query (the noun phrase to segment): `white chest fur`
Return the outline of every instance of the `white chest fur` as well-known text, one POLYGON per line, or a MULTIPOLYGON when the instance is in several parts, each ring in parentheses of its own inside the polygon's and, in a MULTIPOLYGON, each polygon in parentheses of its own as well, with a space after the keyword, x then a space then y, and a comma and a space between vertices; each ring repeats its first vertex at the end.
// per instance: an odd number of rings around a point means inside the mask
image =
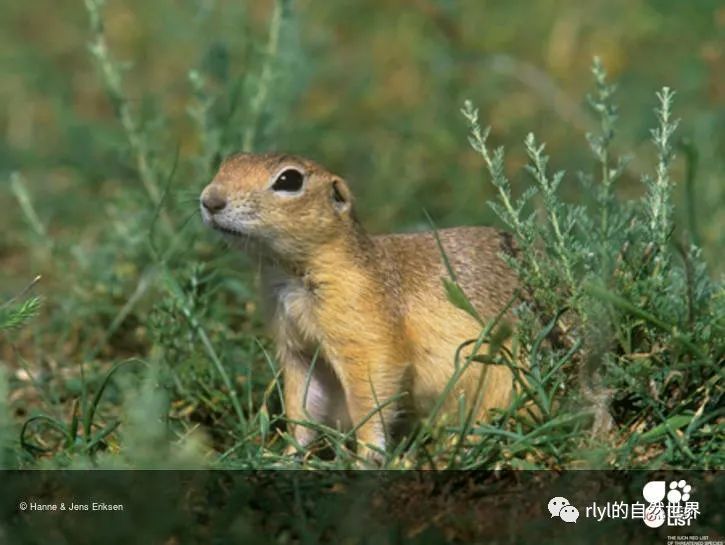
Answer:
POLYGON ((302 350, 316 347, 321 340, 321 333, 317 324, 316 313, 317 300, 313 291, 303 278, 293 276, 278 268, 271 268, 263 272, 262 276, 267 310, 267 318, 278 339, 282 339, 302 350))

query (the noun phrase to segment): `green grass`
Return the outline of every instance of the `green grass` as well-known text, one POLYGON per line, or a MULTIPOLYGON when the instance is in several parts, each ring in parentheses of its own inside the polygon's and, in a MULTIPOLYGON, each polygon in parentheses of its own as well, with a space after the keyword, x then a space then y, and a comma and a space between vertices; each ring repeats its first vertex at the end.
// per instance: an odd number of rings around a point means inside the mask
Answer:
MULTIPOLYGON (((626 468, 724 468, 722 362, 725 357, 725 290, 720 279, 722 200, 715 187, 723 164, 717 162, 717 116, 698 109, 687 141, 679 139, 672 91, 644 78, 633 85, 625 73, 621 105, 601 63, 595 62, 588 118, 571 98, 587 139, 561 137, 566 118, 537 117, 540 136, 555 139, 551 160, 523 119, 505 124, 489 105, 486 116, 494 131, 481 128, 479 112, 465 96, 515 96, 509 85, 486 87, 483 93, 462 81, 452 90, 443 90, 446 128, 435 133, 424 110, 406 111, 404 98, 379 96, 378 120, 393 111, 396 124, 379 143, 375 127, 365 136, 356 128, 364 116, 348 105, 365 87, 346 89, 338 110, 324 85, 318 91, 348 126, 344 139, 324 115, 308 123, 317 105, 299 106, 312 79, 327 83, 330 73, 305 73, 311 62, 300 45, 306 20, 287 0, 276 0, 268 13, 229 11, 250 30, 242 45, 237 35, 205 45, 197 63, 181 69, 187 93, 182 101, 150 83, 141 86, 135 68, 124 67, 109 35, 119 39, 117 18, 106 18, 102 1, 87 0, 89 56, 105 113, 102 122, 86 126, 59 102, 69 142, 63 161, 74 174, 44 168, 41 150, 21 161, 3 200, 15 211, 0 250, 10 272, 0 313, 3 368, 0 378, 0 463, 7 468, 358 468, 350 434, 319 426, 321 438, 304 458, 281 456, 289 441, 281 403, 279 369, 259 315, 253 269, 202 227, 197 210, 198 193, 225 155, 235 151, 292 148, 371 181, 360 186, 361 215, 375 228, 427 226, 422 209, 429 208, 436 223, 499 222, 515 234, 523 256, 512 264, 535 304, 515 309, 521 322, 512 333, 484 323, 476 347, 512 334, 514 349, 475 353, 458 365, 510 365, 523 388, 520 396, 487 425, 475 425, 464 410, 442 430, 421 422, 414 434, 387 452, 385 467, 473 469, 626 468), (649 149, 635 142, 646 126, 655 126, 649 149), (492 149, 488 141, 515 138, 524 143, 492 149), (350 168, 336 143, 350 141, 350 168), (465 147, 466 121, 477 159, 465 147), (638 99, 644 88, 656 112, 638 99), (384 151, 391 146, 398 150, 394 160, 384 151), (684 180, 687 191, 681 193, 674 182, 684 180), (530 366, 525 370, 514 364, 524 358, 530 366), (38 271, 43 277, 24 289, 38 271), (528 403, 536 412, 519 411, 528 403)), ((402 34, 399 48, 418 42, 422 55, 438 51, 446 58, 466 57, 472 39, 460 34, 432 44, 402 34)), ((490 64, 536 86, 542 76, 527 64, 498 56, 490 64)), ((454 305, 471 310, 453 278, 444 284, 454 305)), ((414 36, 428 28, 413 16, 400 25, 414 36)), ((160 35, 154 56, 165 46, 170 60, 175 37, 160 35)), ((201 9, 184 24, 208 25, 212 16, 201 9)), ((430 24, 446 27, 451 14, 441 7, 430 24)), ((375 33, 394 32, 378 20, 375 33)), ((509 18, 503 7, 491 17, 509 18)), ((672 20, 662 15, 663 34, 672 20)), ((331 7, 326 17, 341 17, 331 7)))

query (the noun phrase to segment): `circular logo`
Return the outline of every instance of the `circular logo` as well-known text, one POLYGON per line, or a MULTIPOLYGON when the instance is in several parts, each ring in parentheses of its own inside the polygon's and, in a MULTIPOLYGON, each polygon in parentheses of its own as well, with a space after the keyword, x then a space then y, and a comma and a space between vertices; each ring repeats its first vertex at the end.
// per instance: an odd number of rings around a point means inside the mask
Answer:
POLYGON ((665 513, 663 508, 661 504, 651 504, 645 509, 644 518, 644 522, 648 527, 653 528, 657 528, 663 525, 665 521, 665 513))

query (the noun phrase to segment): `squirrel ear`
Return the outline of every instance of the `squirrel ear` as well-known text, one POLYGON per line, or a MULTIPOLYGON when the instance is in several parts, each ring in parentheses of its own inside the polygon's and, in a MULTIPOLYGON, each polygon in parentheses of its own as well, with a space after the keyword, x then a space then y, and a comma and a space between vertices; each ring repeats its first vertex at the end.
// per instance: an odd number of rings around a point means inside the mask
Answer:
POLYGON ((338 213, 346 213, 351 209, 352 203, 352 196, 347 184, 342 180, 337 178, 332 180, 330 197, 334 208, 338 213))

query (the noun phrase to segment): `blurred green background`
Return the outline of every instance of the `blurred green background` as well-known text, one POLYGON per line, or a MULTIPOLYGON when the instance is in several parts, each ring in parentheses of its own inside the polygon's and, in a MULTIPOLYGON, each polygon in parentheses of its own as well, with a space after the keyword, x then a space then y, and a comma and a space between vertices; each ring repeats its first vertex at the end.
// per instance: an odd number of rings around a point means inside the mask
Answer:
MULTIPOLYGON (((522 141, 529 130, 548 143, 555 167, 567 167, 573 198, 583 198, 575 192, 574 169, 590 167, 592 160, 582 134, 593 127, 583 98, 592 85, 589 70, 593 55, 599 55, 620 89, 621 121, 617 149, 638 154, 622 192, 641 193, 638 176, 648 165, 654 93, 663 84, 677 89, 675 112, 683 121, 678 135, 695 139, 700 156, 696 206, 704 244, 713 256, 725 233, 723 177, 725 78, 725 7, 716 0, 537 1, 533 2, 418 0, 407 2, 370 1, 294 2, 294 23, 285 29, 284 39, 292 41, 285 77, 277 79, 274 91, 284 114, 257 147, 307 154, 352 180, 366 223, 377 231, 423 223, 423 208, 444 224, 494 221, 484 203, 491 193, 476 155, 468 149, 460 106, 467 97, 480 107, 483 123, 492 125, 492 143, 506 145, 512 176, 524 160, 522 141)), ((26 177, 39 214, 53 237, 87 238, 113 197, 135 183, 120 131, 85 47, 90 35, 83 2, 76 0, 37 0, 30 4, 4 1, 0 20, 2 127, 0 166, 4 181, 16 169, 26 177)), ((159 146, 171 155, 178 145, 182 160, 199 148, 186 111, 192 97, 187 70, 202 67, 218 79, 233 78, 255 69, 251 37, 264 39, 271 2, 110 0, 106 14, 109 43, 116 59, 133 63, 125 75, 127 94, 149 118, 162 111, 168 124, 158 129, 159 146)), ((12 212, 1 219, 3 287, 7 289, 9 279, 38 273, 26 257, 22 217, 12 212)), ((181 172, 173 185, 196 193, 207 182, 181 172)), ((14 199, 4 190, 0 197, 5 210, 15 210, 14 199)), ((680 160, 677 180, 683 179, 680 160)))
MULTIPOLYGON (((249 360, 264 368, 263 352, 253 339, 261 332, 249 273, 199 223, 196 200, 221 154, 240 148, 249 125, 255 125, 252 149, 294 152, 309 156, 348 179, 356 193, 361 219, 374 232, 425 228, 425 209, 441 225, 498 223, 485 201, 494 196, 479 157, 468 147, 466 123, 459 111, 466 98, 480 108, 482 124, 493 127, 489 143, 507 147, 507 169, 516 193, 528 185, 523 140, 530 130, 547 143, 553 167, 568 169, 562 190, 567 200, 589 200, 576 180, 576 171, 595 168, 585 135, 597 127, 584 98, 592 87, 591 62, 597 54, 619 87, 620 120, 613 150, 635 156, 616 191, 633 198, 644 193, 641 176, 655 165, 649 130, 654 124, 655 92, 666 84, 676 89, 675 115, 683 120, 676 136, 693 142, 698 158, 690 218, 683 185, 686 164, 680 151, 674 165, 677 240, 694 224, 713 275, 722 274, 725 227, 725 6, 716 0, 617 0, 512 2, 461 0, 293 2, 279 37, 279 51, 262 106, 256 114, 253 106, 265 58, 273 2, 109 0, 104 13, 111 58, 126 63, 122 81, 129 107, 141 125, 160 183, 169 187, 168 211, 189 237, 168 264, 188 292, 199 294, 206 277, 189 264, 206 263, 219 274, 213 291, 199 296, 194 311, 208 318, 209 335, 240 385, 251 379, 249 360), (200 125, 195 116, 205 106, 208 114, 200 125)), ((214 371, 181 324, 178 308, 165 308, 163 297, 147 286, 148 235, 154 212, 140 184, 134 157, 87 47, 91 37, 87 12, 81 0, 36 0, 26 3, 3 0, 0 10, 0 181, 0 291, 3 301, 16 294, 38 274, 43 277, 33 290, 44 299, 40 318, 0 347, 0 362, 11 369, 10 405, 18 422, 49 404, 65 415, 81 390, 78 362, 91 364, 86 380, 99 381, 112 362, 131 356, 176 362, 202 383, 214 371)), ((178 398, 170 400, 172 416, 186 424, 203 422, 220 450, 233 443, 222 418, 230 412, 213 394, 199 401, 177 380, 178 398)), ((256 406, 262 393, 249 387, 249 401, 256 406)))

